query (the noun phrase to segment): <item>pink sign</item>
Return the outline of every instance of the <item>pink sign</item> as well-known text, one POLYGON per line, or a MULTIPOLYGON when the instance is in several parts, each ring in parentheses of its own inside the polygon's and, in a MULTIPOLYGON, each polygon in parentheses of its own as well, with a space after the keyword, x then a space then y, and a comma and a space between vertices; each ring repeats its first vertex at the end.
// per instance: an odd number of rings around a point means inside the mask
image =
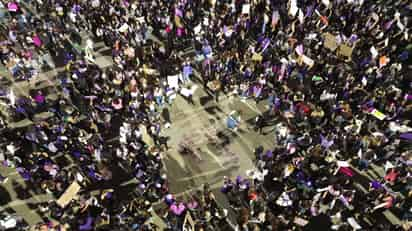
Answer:
POLYGON ((8 5, 8 10, 12 12, 17 12, 19 8, 18 4, 14 2, 9 2, 8 5))

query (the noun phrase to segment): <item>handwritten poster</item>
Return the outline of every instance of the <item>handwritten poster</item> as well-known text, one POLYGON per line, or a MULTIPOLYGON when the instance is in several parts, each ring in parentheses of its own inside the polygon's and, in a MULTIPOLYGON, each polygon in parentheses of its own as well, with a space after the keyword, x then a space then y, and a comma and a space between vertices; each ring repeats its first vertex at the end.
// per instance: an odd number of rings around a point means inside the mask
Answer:
POLYGON ((81 187, 75 180, 67 189, 63 194, 56 202, 59 206, 63 208, 67 206, 70 202, 77 194, 80 191, 81 187))

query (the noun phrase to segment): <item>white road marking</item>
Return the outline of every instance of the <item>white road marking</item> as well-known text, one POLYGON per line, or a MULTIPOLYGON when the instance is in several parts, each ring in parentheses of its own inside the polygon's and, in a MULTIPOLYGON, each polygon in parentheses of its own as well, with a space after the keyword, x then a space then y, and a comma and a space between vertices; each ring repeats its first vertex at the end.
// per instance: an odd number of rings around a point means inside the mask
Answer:
POLYGON ((220 167, 220 168, 224 169, 224 167, 222 163, 221 162, 220 158, 217 156, 212 152, 210 150, 206 148, 207 149, 205 149, 208 154, 213 158, 220 167))
POLYGON ((254 106, 247 102, 247 100, 240 100, 240 101, 250 108, 252 110, 260 115, 263 113, 255 106, 254 106))

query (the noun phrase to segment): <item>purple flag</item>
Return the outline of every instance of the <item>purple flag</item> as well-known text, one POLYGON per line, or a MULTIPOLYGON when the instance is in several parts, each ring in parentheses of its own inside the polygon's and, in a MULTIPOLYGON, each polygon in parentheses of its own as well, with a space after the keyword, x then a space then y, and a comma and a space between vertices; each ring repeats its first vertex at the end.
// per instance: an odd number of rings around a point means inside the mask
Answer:
POLYGON ((412 140, 412 133, 404 133, 399 136, 399 137, 403 139, 410 140, 412 140))
POLYGON ((182 17, 183 17, 183 13, 181 9, 180 11, 180 9, 176 7, 175 10, 175 16, 182 17))
POLYGON ((269 38, 265 38, 262 43, 262 52, 264 52, 270 44, 270 39, 269 38))

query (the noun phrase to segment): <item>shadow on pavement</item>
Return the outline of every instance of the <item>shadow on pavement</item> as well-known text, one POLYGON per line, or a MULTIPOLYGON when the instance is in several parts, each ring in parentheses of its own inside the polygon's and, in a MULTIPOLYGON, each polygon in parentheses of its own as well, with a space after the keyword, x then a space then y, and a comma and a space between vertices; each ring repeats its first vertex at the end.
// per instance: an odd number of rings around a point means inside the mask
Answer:
POLYGON ((0 206, 2 206, 7 205, 10 201, 11 203, 11 198, 9 193, 8 192, 5 187, 0 186, 0 206))
POLYGON ((23 200, 27 199, 31 197, 33 197, 32 196, 24 186, 18 182, 13 180, 12 183, 13 190, 15 191, 18 199, 23 200))
POLYGON ((206 105, 206 104, 212 100, 213 100, 213 97, 208 95, 207 96, 203 96, 199 98, 199 101, 202 106, 206 105))

